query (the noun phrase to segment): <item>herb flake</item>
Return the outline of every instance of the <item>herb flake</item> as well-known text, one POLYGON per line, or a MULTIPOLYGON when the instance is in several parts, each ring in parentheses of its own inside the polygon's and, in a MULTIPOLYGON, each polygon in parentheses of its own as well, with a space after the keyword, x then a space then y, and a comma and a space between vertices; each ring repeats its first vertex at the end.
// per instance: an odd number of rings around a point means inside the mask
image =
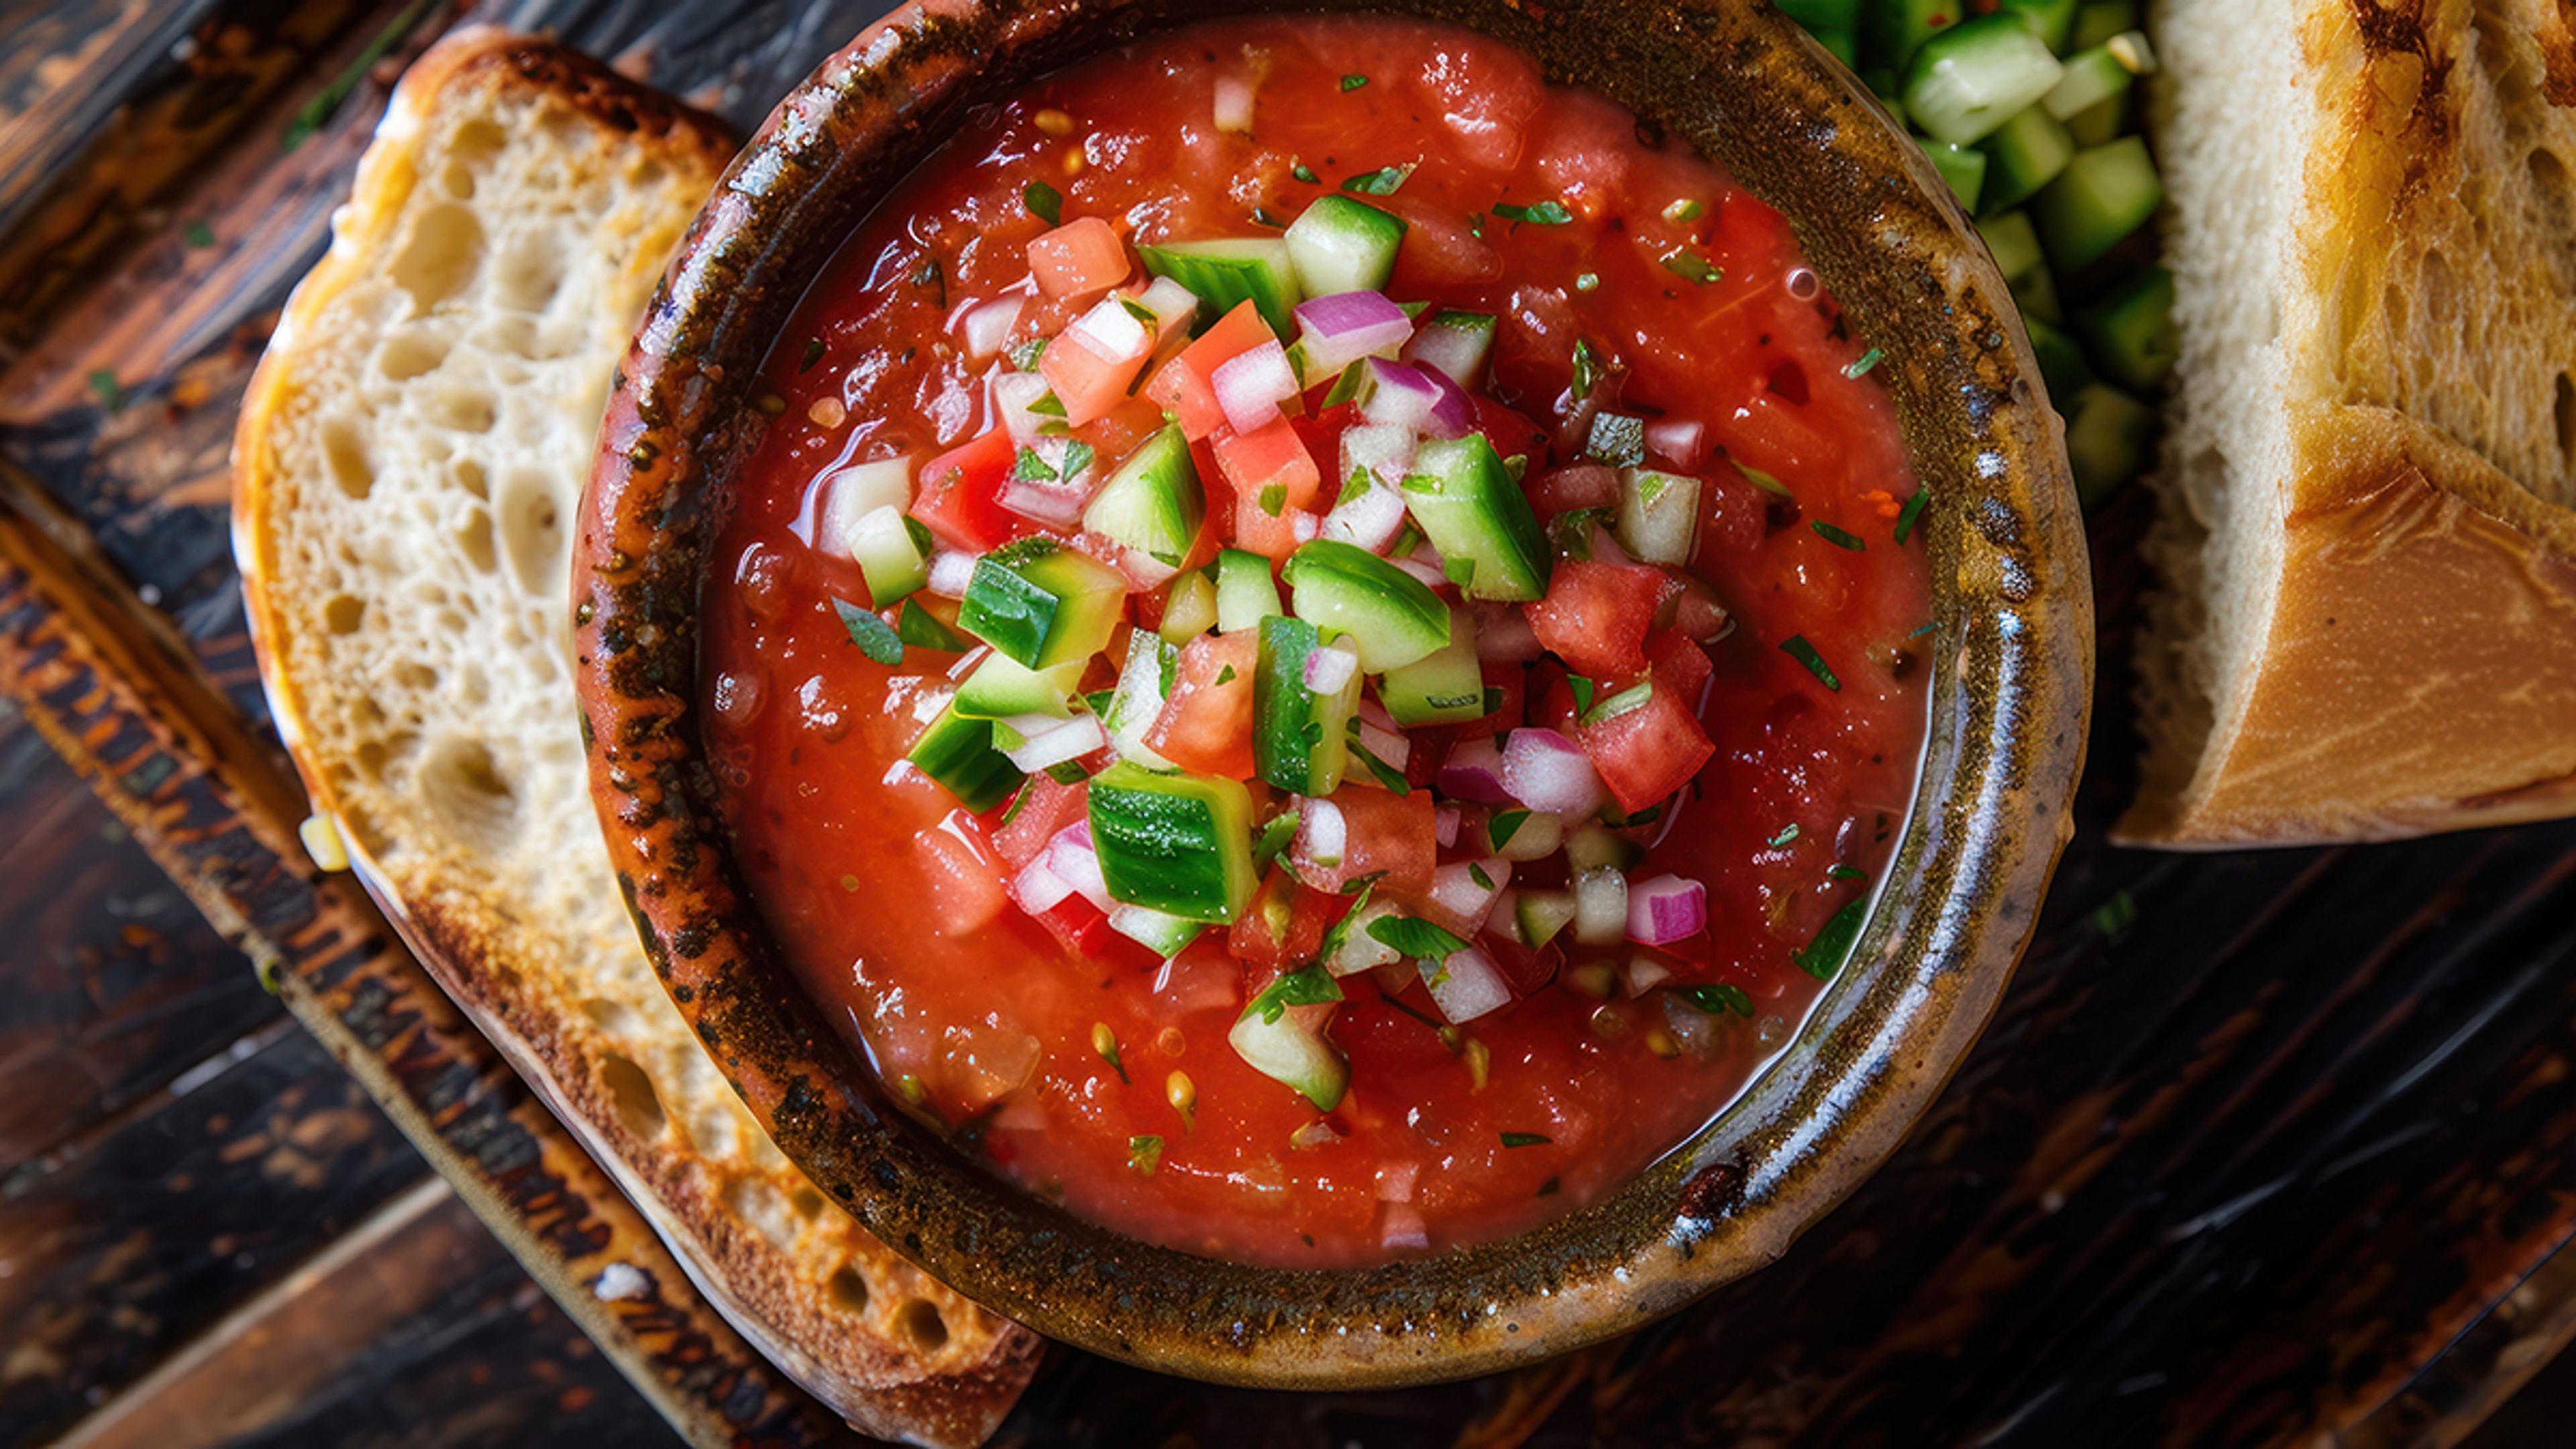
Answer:
POLYGON ((1855 552, 1865 551, 1865 542, 1857 536, 1821 519, 1810 520, 1810 530, 1836 547, 1855 552))
POLYGON ((1523 1132, 1504 1131, 1500 1133, 1501 1144, 1507 1149, 1515 1149, 1552 1144, 1552 1138, 1542 1134, 1523 1132))
POLYGON ((209 225, 202 221, 192 221, 185 226, 182 233, 185 243, 192 248, 202 249, 214 246, 217 240, 215 233, 209 225))
POLYGON ((1400 189, 1415 169, 1412 163, 1390 166, 1352 176, 1341 183, 1340 190, 1351 194, 1385 196, 1394 194, 1400 189))
POLYGON ((1369 85, 1369 78, 1361 74, 1346 74, 1340 78, 1340 90, 1346 94, 1369 85))
POLYGON ((1281 976, 1252 999, 1244 1013, 1247 1017, 1258 1015, 1265 1024, 1276 1024, 1291 1006, 1323 1004, 1343 1000, 1343 994, 1337 982, 1321 964, 1315 964, 1281 976))
POLYGON ((1157 1169, 1164 1150, 1164 1139, 1158 1135, 1147 1134, 1131 1136, 1129 1147, 1129 1164, 1132 1170, 1143 1176, 1153 1176, 1157 1169))
POLYGON ((1841 687, 1837 676, 1815 648, 1801 635, 1793 635, 1781 644, 1781 649, 1795 659, 1831 691, 1839 692, 1841 687))
POLYGON ((1306 164, 1299 162, 1292 167, 1292 177, 1299 182, 1310 184, 1320 183, 1320 177, 1306 164))
POLYGON ((1061 225, 1063 197, 1057 189, 1042 181, 1031 182, 1024 190, 1023 201, 1027 209, 1052 227, 1061 225))
POLYGON ((1368 936, 1405 956, 1438 962, 1465 948, 1468 943, 1458 936, 1430 922, 1407 916, 1387 915, 1370 922, 1366 929, 1368 936))
POLYGON ((890 666, 901 663, 904 645, 897 633, 876 614, 835 596, 832 603, 852 641, 871 661, 890 666))
POLYGON ((1792 822, 1766 843, 1769 848, 1777 849, 1784 847, 1799 838, 1802 827, 1792 822))
POLYGON ((1875 368, 1886 356, 1882 348, 1871 347, 1860 357, 1842 369, 1843 375, 1847 378, 1856 380, 1862 378, 1875 368))
POLYGON ((1919 489, 1917 493, 1908 499, 1903 506, 1896 522, 1893 536, 1896 543, 1901 545, 1907 542, 1928 502, 1928 489, 1919 489))
POLYGON ((1723 278, 1722 270, 1698 254, 1684 249, 1678 249, 1660 258, 1661 265, 1667 270, 1697 285, 1708 285, 1723 278))
POLYGON ((1867 904, 1865 900, 1853 900, 1836 912, 1819 930, 1806 948, 1792 953, 1792 959, 1799 968, 1820 981, 1831 981, 1852 952, 1866 918, 1867 904))
POLYGON ((1526 207, 1505 203, 1498 203, 1491 208, 1493 215, 1512 222, 1551 226, 1569 225, 1573 218, 1571 212, 1560 201, 1546 200, 1526 207))
POLYGON ((1727 1012, 1750 1019, 1755 1013, 1754 1004, 1748 993, 1731 984, 1713 983, 1688 985, 1674 988, 1674 994, 1699 1011, 1712 1016, 1727 1012))
POLYGON ((1491 817, 1488 826, 1488 837, 1493 847, 1498 850, 1507 845, 1531 816, 1532 812, 1526 809, 1500 811, 1491 817))
POLYGON ((903 645, 931 649, 941 652, 962 654, 972 647, 970 641, 925 608, 917 599, 907 598, 904 602, 894 633, 903 645))

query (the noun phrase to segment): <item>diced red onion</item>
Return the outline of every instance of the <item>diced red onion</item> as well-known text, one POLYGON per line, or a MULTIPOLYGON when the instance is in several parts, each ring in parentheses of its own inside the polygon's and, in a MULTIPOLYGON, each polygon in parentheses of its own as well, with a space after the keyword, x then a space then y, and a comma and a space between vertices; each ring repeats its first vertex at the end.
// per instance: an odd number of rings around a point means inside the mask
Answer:
POLYGON ((1476 651, 1480 659, 1499 662, 1518 663, 1536 660, 1544 651, 1521 606, 1508 603, 1478 603, 1471 605, 1476 625, 1476 651))
POLYGON ((1037 861, 1070 885, 1071 889, 1105 913, 1117 904, 1109 895, 1096 852, 1091 840, 1087 820, 1080 820, 1057 834, 1037 861))
POLYGON ((1028 863, 1013 880, 1010 893, 1015 903, 1030 916, 1044 915, 1074 893, 1074 886, 1049 867, 1047 853, 1042 852, 1028 863))
POLYGON ((1107 362, 1116 363, 1141 358, 1151 351, 1154 338, 1128 309, 1125 299, 1113 296, 1105 299, 1077 318, 1066 330, 1067 334, 1081 341, 1088 349, 1107 362))
POLYGON ((1413 323, 1403 310, 1377 291, 1355 291, 1308 299, 1293 310, 1300 327, 1300 341, 1311 374, 1339 371, 1358 358, 1397 349, 1413 334, 1413 323))
POLYGON ((1168 277, 1157 277, 1133 300, 1155 315, 1158 345, 1174 336, 1176 330, 1194 321, 1199 303, 1196 295, 1180 282, 1168 277))
POLYGON ((1622 969, 1626 992, 1633 997, 1641 997, 1673 976, 1673 972, 1664 965, 1642 955, 1631 958, 1622 969))
POLYGON ((1423 369, 1421 374, 1430 380, 1439 396, 1430 410, 1422 431, 1435 438, 1451 441, 1462 438, 1474 429, 1474 414, 1472 404, 1464 390, 1446 374, 1433 369, 1423 369))
POLYGON ((932 557, 928 565, 926 587, 932 594, 947 598, 963 598, 980 555, 945 549, 932 557))
POLYGON ((1253 87, 1243 79, 1231 75, 1218 77, 1214 85, 1213 122, 1219 131, 1248 135, 1253 129, 1255 94, 1253 87))
POLYGON ((1513 998, 1509 983, 1489 955, 1473 945, 1450 955, 1438 967, 1423 961, 1419 969, 1430 995, 1443 1017, 1454 1024, 1466 1023, 1510 1004, 1513 998))
POLYGON ((1705 929, 1708 919, 1705 888, 1700 882, 1669 873, 1631 884, 1627 892, 1627 934, 1630 940, 1660 947, 1693 936, 1705 929))
POLYGON ((1461 808, 1454 805, 1441 805, 1435 809, 1435 839, 1440 847, 1447 848, 1455 846, 1459 834, 1462 818, 1461 808))
POLYGON ((1296 375, 1279 343, 1273 338, 1219 365, 1210 382, 1230 427, 1238 434, 1255 432, 1279 416, 1279 404, 1299 392, 1296 375))
POLYGON ((1449 583, 1444 569, 1440 565, 1414 557, 1406 557, 1388 560, 1396 567, 1433 589, 1437 589, 1449 583))
POLYGON ((1551 811, 1577 820, 1596 813, 1606 797, 1590 759, 1577 744, 1554 730, 1540 726, 1512 730, 1503 752, 1501 783, 1510 796, 1532 810, 1551 811))
POLYGON ((1412 1201, 1420 1169, 1420 1163, 1408 1160, 1382 1161, 1374 1173, 1377 1198, 1382 1202, 1403 1203, 1412 1201))
POLYGON ((994 376, 991 385, 992 404, 1014 443, 1023 446, 1031 445, 1041 437, 1041 428, 1052 419, 1033 411, 1031 407, 1051 390, 1043 375, 1033 372, 1002 372, 994 376))
POLYGON ((1301 858, 1329 868, 1338 866, 1345 857, 1347 845, 1347 823, 1341 808, 1328 800, 1308 799, 1301 804, 1299 823, 1295 841, 1297 855, 1301 858))
POLYGON ((1024 308, 1026 297, 1022 294, 1006 294, 995 299, 977 304, 967 304, 957 319, 955 328, 969 357, 993 356, 1002 352, 1024 308))
POLYGON ((1410 365, 1372 358, 1365 363, 1365 377, 1359 394, 1361 413, 1373 425, 1403 428, 1416 433, 1428 431, 1433 409, 1443 400, 1441 390, 1428 372, 1410 365))
POLYGON ((1420 328, 1401 351, 1401 360, 1439 373, 1462 386, 1483 362, 1490 341, 1459 327, 1431 325, 1420 328))
POLYGON ((1107 746, 1107 737, 1096 715, 1079 714, 1063 721, 1037 715, 1015 717, 1005 723, 1023 736, 1024 744, 1005 753, 1019 770, 1031 773, 1080 758, 1107 746))
POLYGON ((1358 726, 1359 743, 1384 764, 1400 772, 1408 764, 1411 747, 1409 739, 1395 730, 1381 728, 1371 721, 1362 718, 1358 726))
POLYGON ((1302 668, 1303 681, 1307 689, 1318 695, 1332 695, 1342 690, 1356 674, 1358 667, 1357 655, 1348 649, 1328 646, 1315 649, 1308 653, 1302 668))
POLYGON ((1003 509, 1054 527, 1070 530, 1077 526, 1089 501, 1105 480, 1103 470, 1095 464, 1068 470, 1073 440, 1061 436, 1037 438, 1027 448, 1057 473, 1055 477, 1026 478, 1007 476, 996 498, 1003 509))
MULTIPOLYGON (((1322 520, 1317 536, 1346 543, 1382 555, 1400 533, 1406 517, 1405 505, 1398 485, 1373 476, 1355 493, 1347 482, 1343 494, 1322 520)), ((1353 471, 1346 465, 1343 476, 1350 479, 1353 471)), ((1354 428, 1351 432, 1378 430, 1354 428)), ((1410 441, 1412 433, 1402 434, 1410 441)))
POLYGON ((1454 747, 1438 773, 1435 783, 1440 792, 1451 799, 1484 804, 1507 804, 1513 799, 1502 783, 1504 758, 1491 738, 1463 741, 1454 747))
POLYGON ((1657 421, 1648 425, 1644 434, 1647 448, 1654 456, 1684 468, 1696 466, 1705 454, 1705 425, 1695 421, 1657 421))
POLYGON ((1430 1247, 1426 1222, 1421 1213, 1408 1204, 1387 1202, 1382 1209, 1381 1248, 1389 1252, 1401 1250, 1424 1251, 1430 1247))
POLYGON ((1444 916, 1462 936, 1482 930, 1499 894, 1512 877, 1513 864, 1499 857, 1488 857, 1477 860, 1456 862, 1436 867, 1426 901, 1436 915, 1444 916))

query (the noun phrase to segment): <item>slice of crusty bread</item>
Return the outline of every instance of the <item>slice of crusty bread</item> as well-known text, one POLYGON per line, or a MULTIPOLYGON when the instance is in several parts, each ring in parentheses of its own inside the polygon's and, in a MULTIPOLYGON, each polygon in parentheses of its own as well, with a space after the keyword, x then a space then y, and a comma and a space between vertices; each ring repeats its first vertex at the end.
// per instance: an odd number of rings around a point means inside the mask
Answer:
POLYGON ((2157 0, 2151 15, 2163 59, 2154 115, 2171 198, 2166 230, 2183 350, 2163 467, 2164 515, 2148 545, 2170 588, 2153 606, 2140 657, 2147 752, 2141 795, 2117 833, 2132 842, 2200 848, 2386 837, 2576 814, 2576 293, 2576 26, 2560 0, 2157 0))
POLYGON ((237 437, 236 543, 270 698, 307 785, 439 978, 618 1177, 729 1318, 802 1384, 868 1432, 935 1444, 980 1442, 1027 1382, 1037 1341, 904 1264, 813 1189, 763 1135, 667 1001, 625 915, 590 799, 571 681, 567 536, 613 371, 666 259, 733 151, 718 125, 555 46, 480 28, 449 37, 418 62, 399 88, 322 262, 294 294, 251 387, 237 437))

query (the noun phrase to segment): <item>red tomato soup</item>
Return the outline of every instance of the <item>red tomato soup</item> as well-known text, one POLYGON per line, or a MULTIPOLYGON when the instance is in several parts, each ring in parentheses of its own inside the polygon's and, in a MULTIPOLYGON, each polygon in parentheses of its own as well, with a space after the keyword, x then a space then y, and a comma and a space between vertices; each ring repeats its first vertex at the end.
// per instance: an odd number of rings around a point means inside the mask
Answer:
POLYGON ((1083 1217, 1170 1247, 1264 1265, 1369 1264, 1496 1238, 1598 1201, 1708 1120, 1780 1049, 1840 963, 1909 807, 1925 719, 1929 608, 1916 493, 1891 406, 1778 212, 1600 97, 1544 85, 1524 58, 1465 32, 1394 19, 1306 17, 1192 27, 1053 75, 982 111, 865 222, 777 345, 760 403, 770 415, 705 596, 706 728, 745 872, 795 969, 901 1099, 999 1172, 1083 1217))

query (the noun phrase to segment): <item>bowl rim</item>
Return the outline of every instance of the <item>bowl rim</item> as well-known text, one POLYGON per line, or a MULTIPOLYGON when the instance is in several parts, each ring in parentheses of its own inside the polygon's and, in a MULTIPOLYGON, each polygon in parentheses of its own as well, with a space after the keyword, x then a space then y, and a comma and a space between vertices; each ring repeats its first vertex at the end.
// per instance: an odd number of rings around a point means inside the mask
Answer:
POLYGON ((673 259, 614 385, 574 546, 576 676, 596 806, 643 944, 677 1007, 782 1150, 827 1194, 900 1252, 968 1295, 1059 1340, 1154 1369, 1265 1387, 1371 1387, 1468 1377, 1636 1328, 1772 1260, 1878 1166, 1932 1101, 1989 1017, 2035 923, 2041 891, 2068 836, 2090 700, 2093 639, 2088 563, 2059 430, 2002 277, 1927 160, 1840 66, 1764 0, 1531 7, 1505 0, 1225 0, 918 0, 869 28, 786 98, 728 172, 673 259), (1550 81, 1588 85, 1686 138, 1789 218, 1811 263, 1874 346, 1925 489, 1936 626, 1930 726, 1913 809, 1858 946, 1786 1050, 1721 1115, 1605 1202, 1502 1241, 1360 1270, 1263 1269, 1159 1248, 1074 1219, 971 1164, 898 1109, 794 983, 734 870, 697 728, 695 603, 705 561, 764 420, 751 400, 772 337, 875 197, 945 138, 980 80, 1019 81, 1139 32, 1221 15, 1313 10, 1390 12, 1471 25, 1537 59, 1550 81))

